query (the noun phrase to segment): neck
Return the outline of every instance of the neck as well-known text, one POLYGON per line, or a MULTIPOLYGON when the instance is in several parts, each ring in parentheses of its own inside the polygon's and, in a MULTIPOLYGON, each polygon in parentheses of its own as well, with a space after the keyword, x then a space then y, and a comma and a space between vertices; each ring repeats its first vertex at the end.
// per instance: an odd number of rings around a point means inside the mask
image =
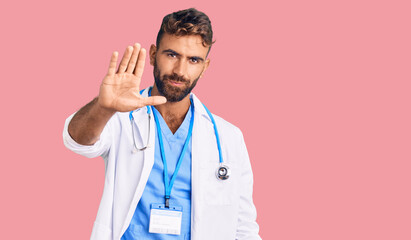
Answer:
MULTIPOLYGON (((184 120, 185 117, 189 109, 191 103, 190 100, 190 95, 187 95, 184 99, 178 102, 167 102, 164 104, 158 105, 154 107, 160 112, 160 113, 170 129, 173 133, 175 133, 184 120)), ((152 97, 153 96, 160 96, 160 94, 155 84, 154 85, 151 92, 152 97)))

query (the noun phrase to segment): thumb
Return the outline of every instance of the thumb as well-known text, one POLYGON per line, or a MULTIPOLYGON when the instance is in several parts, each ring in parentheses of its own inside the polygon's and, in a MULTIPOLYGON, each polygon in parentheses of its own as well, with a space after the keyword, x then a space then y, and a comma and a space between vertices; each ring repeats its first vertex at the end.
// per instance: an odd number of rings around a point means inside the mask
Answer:
POLYGON ((159 105, 163 104, 167 102, 166 98, 163 96, 152 96, 150 97, 145 97, 142 99, 142 103, 144 106, 149 105, 159 105))

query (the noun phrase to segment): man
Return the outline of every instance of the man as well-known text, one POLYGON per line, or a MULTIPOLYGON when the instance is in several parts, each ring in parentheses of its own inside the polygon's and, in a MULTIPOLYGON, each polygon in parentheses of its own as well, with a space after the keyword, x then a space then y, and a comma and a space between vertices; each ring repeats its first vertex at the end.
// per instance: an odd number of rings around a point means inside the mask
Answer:
POLYGON ((241 131, 221 118, 211 115, 203 104, 191 92, 209 65, 210 61, 207 56, 212 44, 212 33, 211 22, 205 14, 194 9, 187 9, 167 15, 164 19, 157 37, 156 45, 152 45, 149 52, 150 62, 154 67, 155 85, 140 92, 139 87, 145 63, 146 50, 138 44, 127 48, 117 70, 118 52, 113 52, 107 74, 101 83, 99 96, 67 119, 63 135, 65 145, 75 152, 88 157, 102 156, 105 162, 105 184, 101 202, 93 229, 91 239, 192 239, 196 240, 259 239, 255 208, 252 199, 252 191, 253 179, 250 162, 241 131))

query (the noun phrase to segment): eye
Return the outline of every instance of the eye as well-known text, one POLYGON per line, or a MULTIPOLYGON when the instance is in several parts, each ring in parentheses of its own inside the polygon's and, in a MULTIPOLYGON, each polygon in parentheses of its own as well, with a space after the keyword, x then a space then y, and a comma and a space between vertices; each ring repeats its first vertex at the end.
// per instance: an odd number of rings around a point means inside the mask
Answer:
POLYGON ((196 58, 190 58, 190 62, 194 63, 198 63, 200 61, 196 58))
POLYGON ((176 56, 176 55, 172 53, 169 53, 166 55, 172 58, 175 58, 176 56))

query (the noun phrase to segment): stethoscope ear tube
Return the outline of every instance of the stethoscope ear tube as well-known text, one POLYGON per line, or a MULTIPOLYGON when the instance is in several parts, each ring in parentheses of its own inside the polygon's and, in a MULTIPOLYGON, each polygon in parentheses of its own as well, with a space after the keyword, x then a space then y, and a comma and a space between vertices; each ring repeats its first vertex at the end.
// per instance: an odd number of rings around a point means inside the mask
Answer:
MULTIPOLYGON (((147 141, 146 145, 141 148, 137 147, 134 134, 134 122, 133 111, 130 111, 129 113, 129 117, 131 125, 132 136, 133 142, 133 146, 132 153, 136 153, 139 151, 143 151, 150 147, 150 143, 151 127, 151 107, 146 105, 148 117, 148 134, 147 141)), ((143 93, 144 89, 140 91, 140 95, 143 93)), ((151 90, 152 89, 148 90, 151 91, 151 90)))

